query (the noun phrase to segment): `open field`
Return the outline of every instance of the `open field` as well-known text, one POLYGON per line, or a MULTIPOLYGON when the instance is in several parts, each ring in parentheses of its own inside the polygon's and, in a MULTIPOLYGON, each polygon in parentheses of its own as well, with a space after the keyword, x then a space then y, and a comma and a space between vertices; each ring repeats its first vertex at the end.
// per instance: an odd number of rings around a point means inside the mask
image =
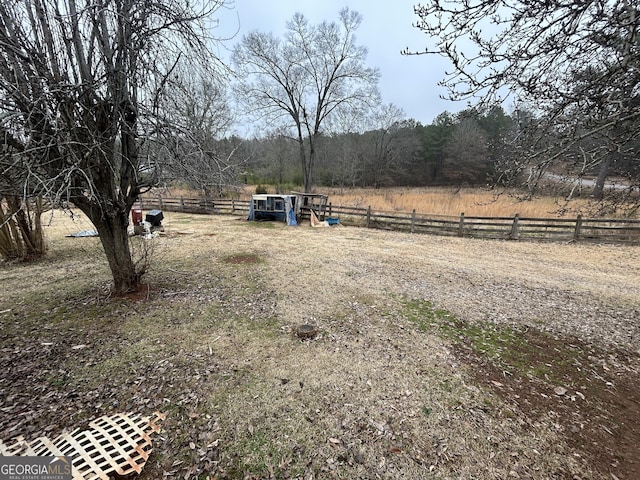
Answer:
POLYGON ((0 438, 52 436, 104 414, 122 411, 167 413, 163 434, 154 438, 154 453, 140 478, 221 479, 528 478, 631 479, 640 477, 640 247, 485 241, 343 227, 316 229, 246 221, 236 217, 165 213, 165 234, 152 241, 155 261, 145 290, 121 299, 109 296, 109 272, 97 238, 67 238, 63 235, 92 227, 78 215, 73 221, 56 211, 47 232, 51 255, 34 264, 0 264, 0 438), (300 324, 317 325, 318 336, 302 341, 293 333, 300 324))
MULTIPOLYGON (((524 200, 524 193, 517 190, 503 191, 469 187, 464 188, 444 187, 400 187, 375 189, 369 188, 336 188, 318 187, 314 193, 328 194, 330 203, 335 205, 364 208, 370 206, 375 210, 402 212, 410 212, 415 209, 417 213, 458 216, 462 213, 469 216, 513 217, 516 213, 523 217, 548 218, 575 218, 579 213, 586 217, 597 216, 596 211, 608 217, 616 217, 616 212, 599 212, 598 205, 588 198, 576 198, 568 201, 562 196, 537 195, 531 200, 524 200)), ((198 192, 177 188, 159 189, 166 196, 198 197, 198 192)), ((240 199, 249 200, 257 186, 246 185, 239 194, 240 199)), ((273 186, 267 186, 269 193, 275 193, 277 189, 273 186)))
POLYGON ((426 187, 422 188, 349 189, 327 189, 331 201, 336 205, 366 207, 370 206, 374 209, 390 211, 409 212, 415 209, 415 212, 456 216, 462 213, 468 216, 502 216, 513 217, 516 213, 523 217, 554 218, 568 214, 573 217, 580 213, 585 213, 590 209, 588 200, 573 200, 567 203, 562 197, 539 196, 530 201, 523 200, 523 195, 515 192, 500 192, 477 188, 467 188, 426 187))

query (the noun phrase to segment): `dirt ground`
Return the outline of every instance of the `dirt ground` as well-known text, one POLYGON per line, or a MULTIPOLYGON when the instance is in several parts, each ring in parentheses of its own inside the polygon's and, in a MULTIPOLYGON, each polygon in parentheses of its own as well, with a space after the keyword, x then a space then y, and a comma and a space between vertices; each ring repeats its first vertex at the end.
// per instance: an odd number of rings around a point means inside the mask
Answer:
POLYGON ((489 241, 408 234, 339 226, 327 228, 251 222, 232 216, 199 216, 165 213, 165 233, 144 245, 154 253, 146 289, 126 299, 109 296, 109 272, 96 238, 68 238, 63 235, 91 227, 78 217, 73 221, 57 213, 47 231, 52 250, 47 260, 30 264, 0 264, 3 287, 0 297, 0 439, 7 442, 18 435, 33 438, 83 426, 90 419, 110 412, 166 413, 163 432, 154 439, 154 452, 140 478, 258 479, 501 478, 640 479, 640 248, 629 246, 489 241), (319 333, 309 340, 296 337, 298 326, 314 325, 319 333))

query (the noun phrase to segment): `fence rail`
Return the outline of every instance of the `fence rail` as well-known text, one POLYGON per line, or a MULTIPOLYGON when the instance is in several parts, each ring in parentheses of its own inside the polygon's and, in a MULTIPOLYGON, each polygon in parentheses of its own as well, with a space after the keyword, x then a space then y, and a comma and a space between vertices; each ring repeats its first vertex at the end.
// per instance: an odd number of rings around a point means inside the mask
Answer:
MULTIPOLYGON (((573 219, 539 218, 520 217, 517 213, 514 217, 495 217, 467 216, 463 213, 458 216, 418 214, 415 210, 409 213, 374 210, 370 207, 365 208, 333 205, 329 203, 325 212, 328 217, 339 217, 342 224, 372 228, 451 236, 493 239, 556 241, 585 241, 630 244, 640 244, 640 220, 616 219, 598 219, 584 218, 580 215, 573 219)), ((246 200, 218 199, 214 200, 197 198, 153 196, 147 196, 139 198, 140 207, 146 210, 152 209, 199 214, 227 214, 248 215, 250 201, 246 200)))
POLYGON ((181 197, 166 197, 158 195, 151 196, 147 195, 139 198, 139 205, 143 210, 158 209, 168 211, 189 213, 202 214, 227 213, 228 214, 241 214, 248 213, 250 201, 244 200, 218 199, 214 200, 209 199, 181 197))

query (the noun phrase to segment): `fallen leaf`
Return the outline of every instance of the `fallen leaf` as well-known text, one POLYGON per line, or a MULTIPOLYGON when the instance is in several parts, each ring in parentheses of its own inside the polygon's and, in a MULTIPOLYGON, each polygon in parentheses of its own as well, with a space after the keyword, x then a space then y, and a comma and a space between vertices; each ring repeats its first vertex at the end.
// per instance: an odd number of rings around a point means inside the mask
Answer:
POLYGON ((555 388, 554 389, 554 393, 559 396, 562 396, 566 394, 567 393, 567 389, 563 387, 559 386, 555 388))

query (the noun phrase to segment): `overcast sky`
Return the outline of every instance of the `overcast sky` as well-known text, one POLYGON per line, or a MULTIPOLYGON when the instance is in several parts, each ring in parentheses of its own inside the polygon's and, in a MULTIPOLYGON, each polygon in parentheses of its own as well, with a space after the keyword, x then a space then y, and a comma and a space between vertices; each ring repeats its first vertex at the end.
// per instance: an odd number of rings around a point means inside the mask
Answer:
POLYGON ((434 56, 403 56, 399 53, 408 46, 410 50, 423 50, 428 40, 425 34, 412 25, 419 19, 413 12, 413 5, 420 2, 413 0, 396 0, 389 2, 373 0, 236 0, 233 9, 221 9, 215 15, 221 20, 217 35, 229 37, 237 31, 237 36, 224 43, 230 47, 251 31, 271 32, 279 37, 285 32, 287 22, 297 12, 302 13, 313 25, 325 21, 338 21, 340 10, 346 6, 362 14, 363 22, 356 33, 357 43, 368 48, 367 67, 379 68, 382 76, 379 85, 384 103, 392 103, 403 109, 407 117, 415 119, 428 125, 442 111, 457 112, 466 105, 443 100, 439 97, 447 92, 438 85, 448 66, 444 59, 434 56))

